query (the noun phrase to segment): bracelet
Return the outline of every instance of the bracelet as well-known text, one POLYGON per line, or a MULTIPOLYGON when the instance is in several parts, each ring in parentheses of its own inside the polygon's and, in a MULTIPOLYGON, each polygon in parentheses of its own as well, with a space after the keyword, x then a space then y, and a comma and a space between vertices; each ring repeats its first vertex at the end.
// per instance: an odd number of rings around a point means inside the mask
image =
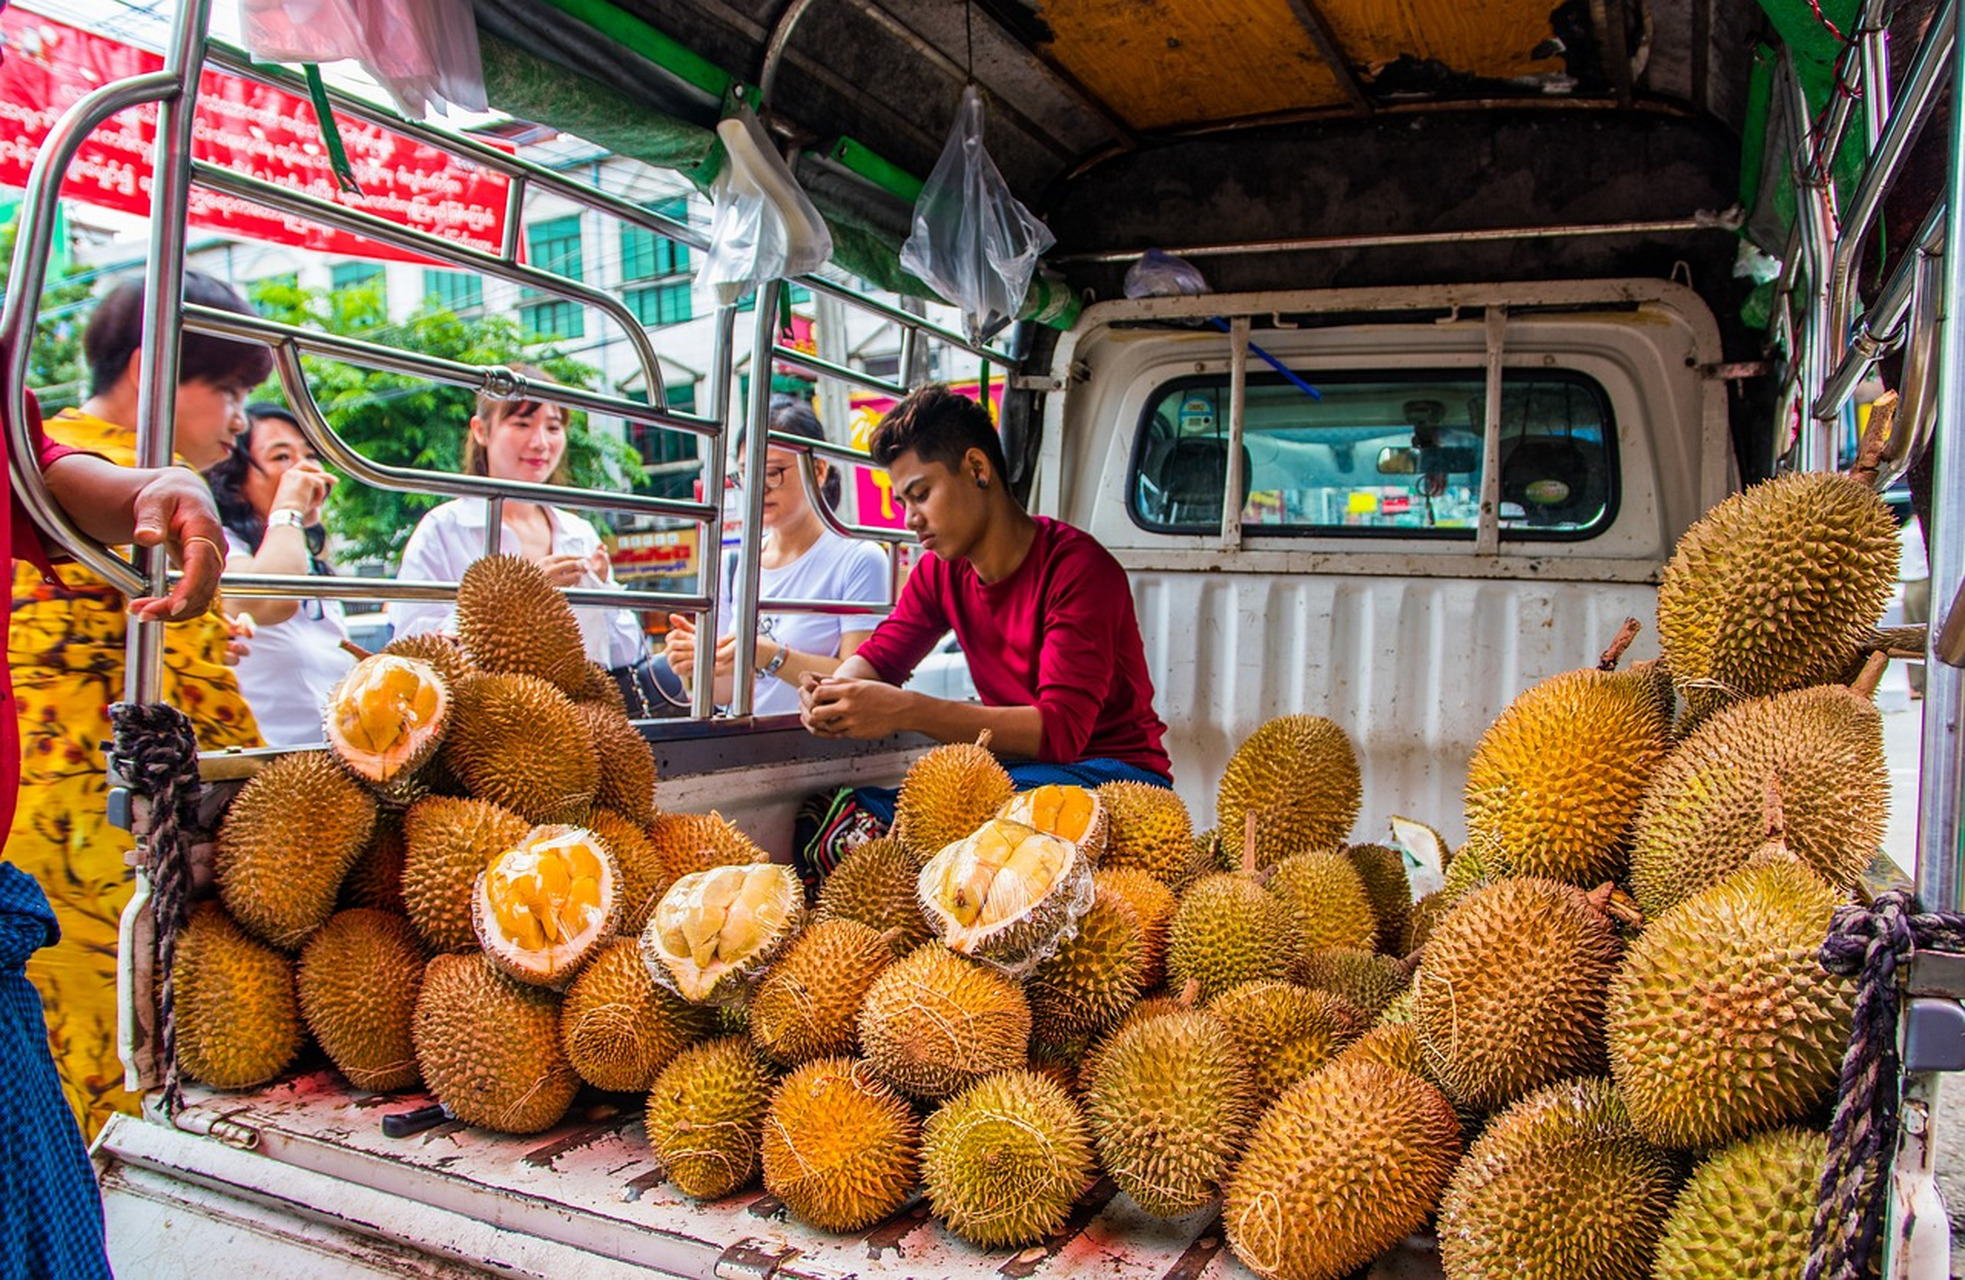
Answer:
POLYGON ((759 671, 760 676, 774 676, 784 665, 790 651, 788 646, 781 643, 779 651, 766 666, 759 671))
POLYGON ((287 508, 276 508, 270 512, 266 520, 266 526, 269 532, 276 527, 286 526, 305 531, 305 522, 301 512, 287 508))

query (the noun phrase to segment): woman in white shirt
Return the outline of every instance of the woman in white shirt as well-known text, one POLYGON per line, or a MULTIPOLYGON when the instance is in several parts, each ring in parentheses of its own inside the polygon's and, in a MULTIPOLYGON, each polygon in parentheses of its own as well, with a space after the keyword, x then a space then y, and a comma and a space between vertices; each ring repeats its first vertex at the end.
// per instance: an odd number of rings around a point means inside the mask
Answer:
MULTIPOLYGON (((888 559, 880 544, 841 537, 827 528, 810 502, 799 474, 799 456, 790 450, 770 448, 762 475, 764 539, 760 559, 760 598, 886 602, 889 588, 888 559)), ((760 615, 754 653, 754 715, 795 714, 798 710, 798 682, 805 673, 830 674, 871 634, 881 614, 768 613, 760 615)), ((735 656, 733 586, 736 565, 732 556, 719 576, 719 638, 715 653, 716 700, 727 704, 733 691, 735 656)), ((770 430, 817 440, 826 438, 808 403, 786 396, 773 396, 770 430)), ((687 684, 695 666, 697 638, 692 617, 672 613, 665 655, 669 664, 687 684)), ((841 476, 826 460, 814 457, 814 470, 828 506, 837 505, 841 476)))
MULTIPOLYGON (((234 440, 230 456, 205 472, 227 533, 226 573, 329 574, 331 570, 322 557, 326 539, 319 512, 336 479, 324 471, 289 410, 269 402, 246 407, 247 429, 234 440)), ((348 639, 341 601, 244 599, 227 604, 251 618, 251 638, 236 667, 240 686, 269 747, 310 745, 323 741, 323 712, 329 694, 355 660, 342 643, 348 639)))
MULTIPOLYGON (((467 474, 536 483, 569 484, 565 412, 559 407, 533 400, 503 401, 480 396, 464 447, 461 469, 467 474)), ((504 502, 500 551, 521 556, 539 565, 550 582, 559 587, 611 588, 616 585, 608 554, 597 531, 588 521, 554 506, 510 500, 504 502)), ((459 581, 468 566, 485 555, 489 502, 484 499, 459 497, 427 512, 405 544, 399 575, 405 579, 459 581)), ((588 658, 610 671, 620 685, 631 715, 648 717, 664 704, 648 662, 645 635, 635 613, 624 608, 576 607, 588 658)), ((454 606, 447 603, 393 602, 388 609, 397 636, 456 629, 454 606)), ((519 365, 516 371, 527 377, 549 380, 544 372, 519 365)))

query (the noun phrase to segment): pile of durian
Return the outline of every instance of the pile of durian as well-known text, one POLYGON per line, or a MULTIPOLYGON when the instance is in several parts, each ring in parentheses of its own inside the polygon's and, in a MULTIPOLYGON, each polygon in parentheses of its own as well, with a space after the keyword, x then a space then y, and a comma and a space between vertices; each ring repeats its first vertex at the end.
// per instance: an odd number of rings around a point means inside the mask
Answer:
MULTIPOLYGON (((468 1123, 515 1133, 551 1127, 585 1084, 645 1097, 645 1141, 678 1190, 708 1200, 760 1183, 798 1219, 824 1231, 862 1231, 921 1199, 950 1232, 982 1249, 1023 1249, 1057 1232, 1100 1171, 1147 1213, 1172 1218, 1216 1207, 1235 1256, 1261 1276, 1335 1280, 1428 1230, 1448 1277, 1704 1277, 1800 1274, 1853 988, 1819 968, 1817 948, 1879 846, 1887 802, 1874 628, 1896 575, 1895 524, 1870 488, 1842 476, 1791 476, 1722 503, 1683 538, 1659 589, 1661 660, 1563 673, 1526 690, 1486 732, 1468 770, 1465 846, 1444 860, 1443 886, 1415 900, 1407 855, 1387 845, 1348 845, 1363 791, 1354 748, 1331 720, 1304 714, 1269 720, 1240 745, 1218 783, 1215 832, 1198 833, 1174 792, 1127 782, 1018 792, 984 743, 941 747, 917 759, 903 782, 894 831, 851 852, 809 904, 796 877, 715 816, 655 814, 648 751, 573 648, 545 667, 541 637, 565 634, 552 591, 513 561, 492 561, 459 598, 463 649, 411 641, 359 666, 330 714, 332 753, 289 757, 260 774, 237 799, 218 842, 219 901, 200 906, 179 943, 175 970, 179 1062, 208 1084, 241 1088, 278 1075, 310 1034, 357 1089, 426 1088, 468 1123)), ((1409 849, 1439 837, 1400 820, 1409 849)))

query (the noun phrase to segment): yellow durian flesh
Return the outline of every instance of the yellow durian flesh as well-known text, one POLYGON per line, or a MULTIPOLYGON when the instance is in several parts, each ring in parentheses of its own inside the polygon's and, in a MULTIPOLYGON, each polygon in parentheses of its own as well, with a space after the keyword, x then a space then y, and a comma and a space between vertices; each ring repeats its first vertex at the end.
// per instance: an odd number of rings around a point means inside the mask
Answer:
POLYGON ((1103 802, 1098 792, 1077 786, 1062 784, 1046 784, 1017 794, 1004 804, 996 816, 1023 824, 1072 842, 1094 866, 1100 861, 1107 843, 1108 829, 1103 802))
POLYGON ((944 848, 924 866, 918 878, 918 898, 931 925, 950 950, 990 961, 1020 975, 1052 955, 1064 934, 1090 909, 1094 896, 1090 863, 1071 842, 1006 819, 992 819, 968 837, 944 848))
POLYGON ((450 705, 450 692, 433 665, 411 657, 377 654, 358 662, 337 685, 327 703, 324 728, 328 742, 342 762, 362 777, 376 784, 388 784, 417 770, 437 746, 450 705))
POLYGON ((521 841, 495 858, 475 884, 474 929, 488 957, 506 973, 522 982, 562 986, 611 933, 619 911, 619 871, 604 845, 586 828, 565 826, 534 827, 521 841))
POLYGON ((803 923, 803 890, 795 872, 779 863, 717 867, 681 877, 663 897, 641 937, 642 955, 656 981, 695 1003, 725 1003, 743 995, 745 981, 770 961, 803 923))

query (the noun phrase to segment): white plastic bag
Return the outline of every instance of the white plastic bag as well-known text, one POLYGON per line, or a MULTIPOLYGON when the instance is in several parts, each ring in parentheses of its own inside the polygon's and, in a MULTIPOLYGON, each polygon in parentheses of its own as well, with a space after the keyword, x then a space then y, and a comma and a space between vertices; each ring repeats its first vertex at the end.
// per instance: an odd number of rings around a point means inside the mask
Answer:
POLYGON ((720 306, 736 303, 770 279, 795 277, 815 270, 829 259, 833 247, 828 229, 753 115, 747 109, 720 122, 716 128, 727 158, 710 186, 713 205, 709 247, 699 279, 720 306))
POLYGON ((450 104, 473 111, 487 110, 477 32, 470 0, 239 0, 242 29, 247 49, 258 58, 282 62, 324 63, 353 58, 389 91, 407 117, 421 119, 429 107, 450 104))
POLYGON ((966 86, 948 141, 914 207, 912 233, 901 249, 900 263, 962 312, 971 341, 983 341, 1013 320, 1022 305, 1041 254, 1055 243, 1055 237, 1012 193, 984 147, 984 102, 976 85, 966 86))
POLYGON ((1124 296, 1130 299, 1150 297, 1194 296, 1209 294, 1211 289, 1201 272, 1187 260, 1156 248, 1150 248, 1127 271, 1123 284, 1124 296))

